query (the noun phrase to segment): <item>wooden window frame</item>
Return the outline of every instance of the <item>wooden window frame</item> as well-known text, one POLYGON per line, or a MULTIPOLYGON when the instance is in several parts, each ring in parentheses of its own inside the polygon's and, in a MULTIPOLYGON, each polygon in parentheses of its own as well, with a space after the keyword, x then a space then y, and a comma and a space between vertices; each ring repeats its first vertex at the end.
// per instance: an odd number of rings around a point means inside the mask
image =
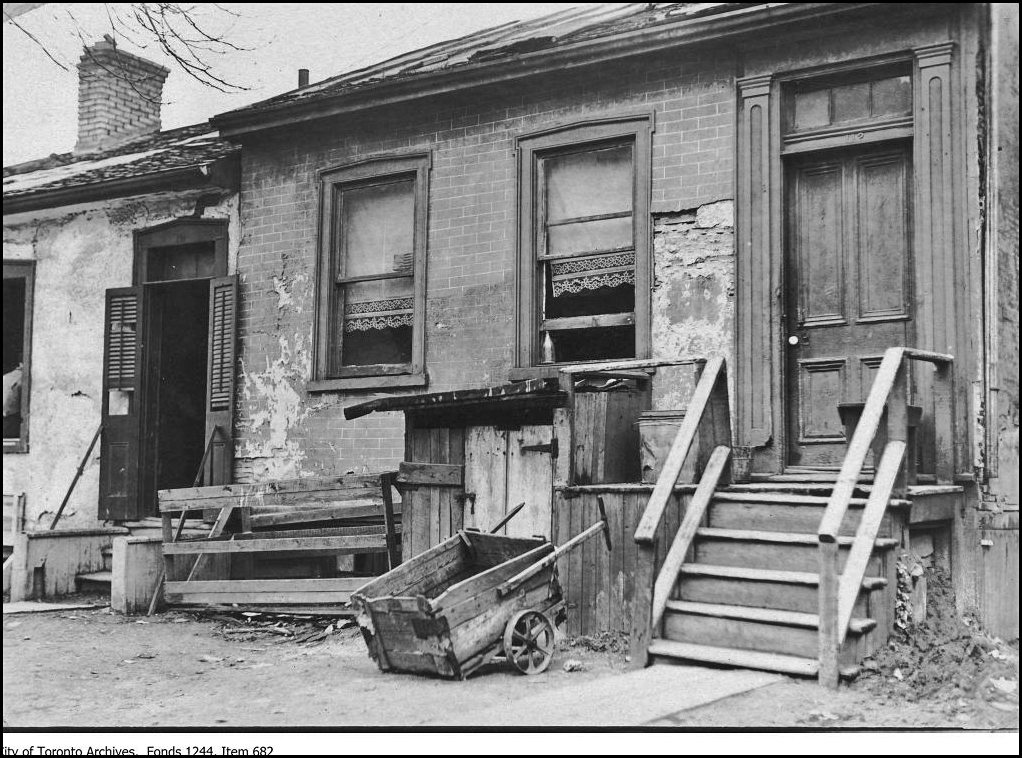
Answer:
POLYGON ((148 268, 149 251, 153 249, 203 242, 214 242, 214 278, 226 276, 228 271, 228 254, 229 222, 225 219, 202 219, 189 217, 177 219, 151 227, 134 231, 133 285, 155 283, 159 280, 150 280, 148 268))
POLYGON ((425 386, 428 380, 425 369, 425 309, 428 185, 431 162, 429 153, 372 156, 357 162, 329 168, 319 172, 319 234, 317 264, 317 282, 314 377, 306 387, 311 391, 365 390, 425 386), (412 353, 410 363, 334 367, 332 363, 334 293, 338 282, 333 275, 340 251, 337 241, 340 220, 336 216, 336 197, 345 187, 377 179, 397 178, 401 176, 414 177, 414 213, 412 282, 413 296, 412 353))
POLYGON ((635 355, 630 359, 646 359, 651 354, 650 325, 652 270, 650 205, 651 201, 651 138, 653 129, 652 114, 632 115, 565 125, 521 136, 517 140, 518 168, 518 256, 517 279, 518 301, 516 367, 511 373, 513 378, 547 375, 563 366, 584 364, 591 361, 575 361, 547 364, 539 363, 541 314, 539 307, 543 293, 539 291, 538 265, 542 262, 537 243, 536 225, 541 217, 536 205, 537 198, 538 160, 547 155, 581 149, 588 145, 631 141, 633 145, 633 238, 635 254, 634 316, 635 338, 635 355))
POLYGON ((35 261, 14 261, 5 259, 3 263, 4 279, 12 279, 21 278, 25 280, 25 291, 23 337, 23 346, 21 394, 21 419, 20 434, 17 439, 4 440, 3 453, 27 453, 29 449, 29 423, 31 370, 32 318, 34 307, 34 289, 35 261))

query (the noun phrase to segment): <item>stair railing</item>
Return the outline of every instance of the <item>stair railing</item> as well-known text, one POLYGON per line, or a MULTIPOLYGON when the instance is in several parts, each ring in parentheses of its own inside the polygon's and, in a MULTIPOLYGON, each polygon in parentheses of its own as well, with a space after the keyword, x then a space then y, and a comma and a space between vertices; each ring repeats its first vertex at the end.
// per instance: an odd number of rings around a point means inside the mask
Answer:
POLYGON ((676 577, 715 488, 730 476, 726 470, 731 446, 731 420, 728 396, 726 362, 718 356, 704 365, 684 418, 677 433, 634 535, 637 548, 630 647, 631 667, 638 668, 646 666, 650 641, 662 614, 676 577), (656 534, 697 434, 706 440, 713 449, 695 493, 687 507, 685 516, 658 576, 656 564, 656 534))
POLYGON ((953 356, 904 347, 886 349, 818 529, 819 583, 819 682, 829 687, 836 687, 839 680, 839 655, 883 517, 891 497, 905 495, 908 436, 908 360, 931 362, 936 368, 934 377, 936 460, 938 481, 950 481, 953 470, 953 356), (873 484, 843 571, 839 574, 839 533, 870 449, 882 425, 886 425, 886 444, 877 463, 873 484))

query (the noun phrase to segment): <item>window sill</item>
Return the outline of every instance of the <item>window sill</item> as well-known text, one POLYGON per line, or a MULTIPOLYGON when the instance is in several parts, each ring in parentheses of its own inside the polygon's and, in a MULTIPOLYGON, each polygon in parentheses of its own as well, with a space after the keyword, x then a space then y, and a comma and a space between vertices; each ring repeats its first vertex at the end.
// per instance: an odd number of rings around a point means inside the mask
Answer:
POLYGON ((5 439, 3 446, 3 453, 6 454, 10 453, 15 454, 25 454, 29 452, 28 443, 19 440, 7 441, 5 439))
POLYGON ((415 387, 425 387, 428 383, 428 375, 424 372, 419 374, 374 376, 365 376, 312 380, 305 386, 309 392, 364 391, 383 389, 415 387))
POLYGON ((610 359, 606 360, 582 362, 548 364, 529 367, 516 367, 509 369, 508 381, 522 381, 531 379, 552 378, 558 377, 560 371, 567 369, 576 372, 584 371, 590 368, 596 368, 609 371, 616 370, 622 371, 627 370, 655 373, 657 365, 671 365, 671 362, 646 359, 610 359))

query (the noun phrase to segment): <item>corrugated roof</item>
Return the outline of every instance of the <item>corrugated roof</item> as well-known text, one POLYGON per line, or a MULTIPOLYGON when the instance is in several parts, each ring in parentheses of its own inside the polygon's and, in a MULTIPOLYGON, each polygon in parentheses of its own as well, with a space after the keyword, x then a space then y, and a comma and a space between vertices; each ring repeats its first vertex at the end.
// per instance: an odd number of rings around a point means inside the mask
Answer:
POLYGON ((343 73, 314 84, 220 115, 225 117, 306 102, 355 90, 375 84, 505 59, 633 30, 671 23, 719 12, 734 6, 755 5, 751 3, 632 3, 589 5, 562 11, 531 20, 511 22, 410 52, 370 66, 343 73))
POLYGON ((3 196, 5 201, 58 190, 89 187, 119 180, 149 177, 167 172, 193 168, 198 169, 238 151, 239 147, 220 139, 218 132, 206 123, 161 132, 143 137, 109 150, 85 154, 66 153, 3 168, 3 196))

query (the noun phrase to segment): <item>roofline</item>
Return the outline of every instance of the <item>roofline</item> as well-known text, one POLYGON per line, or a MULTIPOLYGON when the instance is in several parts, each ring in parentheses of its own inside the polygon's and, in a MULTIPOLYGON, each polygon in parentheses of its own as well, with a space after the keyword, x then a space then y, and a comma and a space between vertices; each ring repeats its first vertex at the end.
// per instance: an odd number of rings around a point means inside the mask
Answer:
POLYGON ((171 169, 142 176, 122 178, 89 184, 45 190, 3 198, 3 216, 26 212, 165 191, 182 190, 213 186, 236 190, 239 185, 240 162, 236 153, 200 165, 171 169))
POLYGON ((257 108, 252 106, 216 115, 210 120, 224 138, 236 137, 265 130, 390 104, 571 68, 722 38, 791 22, 849 13, 886 4, 882 3, 764 3, 687 20, 629 31, 521 55, 515 58, 481 62, 403 78, 389 79, 332 94, 257 108))

